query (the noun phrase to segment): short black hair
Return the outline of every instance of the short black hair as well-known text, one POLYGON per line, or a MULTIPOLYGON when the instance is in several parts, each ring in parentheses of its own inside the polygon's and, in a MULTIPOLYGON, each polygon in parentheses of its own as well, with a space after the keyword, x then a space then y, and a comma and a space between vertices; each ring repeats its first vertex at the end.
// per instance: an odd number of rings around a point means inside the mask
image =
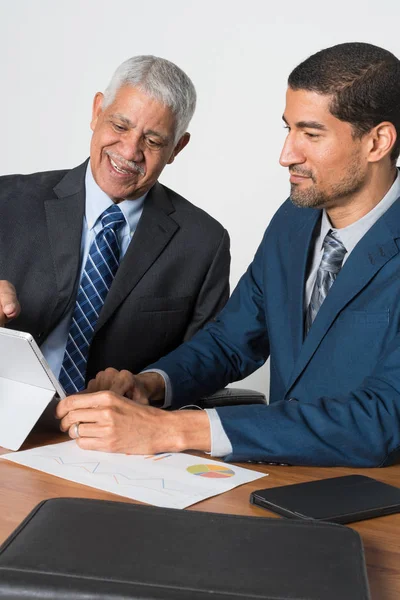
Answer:
POLYGON ((288 86, 294 90, 302 89, 332 96, 330 111, 333 116, 352 125, 355 136, 361 137, 375 126, 384 121, 390 121, 397 131, 397 138, 390 157, 395 164, 400 152, 400 60, 388 50, 367 43, 353 42, 337 45, 320 51, 306 59, 293 70, 288 79, 288 86))

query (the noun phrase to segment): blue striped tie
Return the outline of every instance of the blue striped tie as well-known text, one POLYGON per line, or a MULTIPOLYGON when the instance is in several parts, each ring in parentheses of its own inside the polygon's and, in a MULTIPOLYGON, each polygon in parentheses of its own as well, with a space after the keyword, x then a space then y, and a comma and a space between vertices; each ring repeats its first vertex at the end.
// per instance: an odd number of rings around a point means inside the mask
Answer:
POLYGON ((347 250, 338 237, 329 229, 323 243, 323 254, 320 265, 318 269, 316 279, 308 307, 306 312, 305 327, 305 333, 307 334, 318 312, 341 268, 347 250))
POLYGON ((102 213, 100 217, 103 228, 96 236, 91 245, 79 287, 59 379, 67 394, 74 393, 85 388, 85 376, 89 347, 92 340, 95 326, 100 312, 119 265, 120 248, 116 232, 126 222, 120 207, 113 205, 102 213))

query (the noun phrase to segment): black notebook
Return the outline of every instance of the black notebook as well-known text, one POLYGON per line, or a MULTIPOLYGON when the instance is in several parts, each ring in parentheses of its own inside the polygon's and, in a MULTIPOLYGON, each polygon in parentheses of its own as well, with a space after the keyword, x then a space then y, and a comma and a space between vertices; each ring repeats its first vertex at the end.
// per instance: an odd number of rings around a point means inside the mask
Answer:
POLYGON ((236 516, 150 507, 117 502, 80 499, 52 499, 39 504, 0 548, 0 598, 26 599, 51 598, 57 600, 127 599, 206 600, 252 600, 369 600, 369 595, 362 545, 359 535, 353 530, 334 524, 236 516))
POLYGON ((259 506, 290 518, 323 520, 342 524, 400 512, 400 489, 363 475, 350 475, 272 488, 257 490, 251 494, 250 501, 259 506))

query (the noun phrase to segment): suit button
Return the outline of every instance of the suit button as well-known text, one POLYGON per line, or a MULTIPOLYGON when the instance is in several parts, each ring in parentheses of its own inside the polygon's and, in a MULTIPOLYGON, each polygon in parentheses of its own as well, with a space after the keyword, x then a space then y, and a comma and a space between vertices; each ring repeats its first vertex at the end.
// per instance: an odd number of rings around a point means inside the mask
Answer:
POLYGON ((287 400, 289 401, 294 401, 298 402, 298 400, 296 398, 292 397, 287 400))
POLYGON ((39 334, 38 332, 37 338, 39 342, 43 337, 44 335, 44 332, 40 332, 39 334))

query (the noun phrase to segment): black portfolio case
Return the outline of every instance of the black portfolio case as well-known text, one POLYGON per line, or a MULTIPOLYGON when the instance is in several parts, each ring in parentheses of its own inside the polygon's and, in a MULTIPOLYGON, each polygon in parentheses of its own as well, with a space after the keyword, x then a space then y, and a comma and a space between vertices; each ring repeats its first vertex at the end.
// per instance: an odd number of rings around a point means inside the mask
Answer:
POLYGON ((362 546, 359 535, 351 529, 333 524, 225 515, 141 506, 124 503, 79 499, 52 499, 39 504, 0 548, 0 597, 16 599, 43 599, 70 600, 113 599, 222 600, 256 599, 261 600, 367 600, 369 596, 362 546))

